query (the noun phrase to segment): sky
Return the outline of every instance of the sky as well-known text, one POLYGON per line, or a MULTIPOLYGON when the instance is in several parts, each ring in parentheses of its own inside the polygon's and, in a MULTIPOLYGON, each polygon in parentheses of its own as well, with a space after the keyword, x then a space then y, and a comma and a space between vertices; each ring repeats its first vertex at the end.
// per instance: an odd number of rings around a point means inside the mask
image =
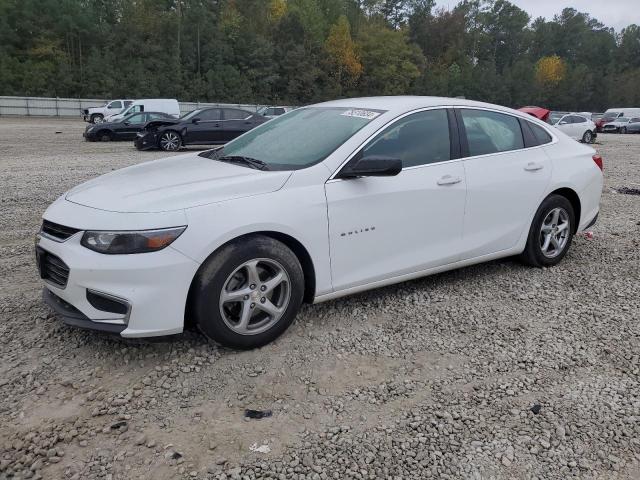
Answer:
MULTIPOLYGON (((640 25, 640 0, 509 0, 529 13, 532 19, 542 16, 548 19, 552 19, 554 15, 560 13, 563 8, 571 7, 581 12, 586 12, 607 26, 612 27, 619 31, 623 28, 632 23, 640 25)), ((437 0, 437 5, 447 8, 453 8, 458 2, 457 0, 437 0)))

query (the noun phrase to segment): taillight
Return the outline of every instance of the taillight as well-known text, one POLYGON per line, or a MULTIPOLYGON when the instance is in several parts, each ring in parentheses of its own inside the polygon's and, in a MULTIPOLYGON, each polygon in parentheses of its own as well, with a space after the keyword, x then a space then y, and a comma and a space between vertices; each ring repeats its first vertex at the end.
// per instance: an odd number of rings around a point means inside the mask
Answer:
POLYGON ((603 160, 601 156, 596 154, 592 158, 595 163, 600 169, 602 172, 603 170, 603 160))

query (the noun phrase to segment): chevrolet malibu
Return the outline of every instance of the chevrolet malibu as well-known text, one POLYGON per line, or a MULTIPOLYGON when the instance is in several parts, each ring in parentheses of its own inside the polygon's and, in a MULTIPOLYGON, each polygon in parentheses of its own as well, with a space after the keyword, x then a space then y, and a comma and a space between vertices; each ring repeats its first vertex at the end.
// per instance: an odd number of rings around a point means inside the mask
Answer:
POLYGON ((579 144, 552 127, 528 115, 504 107, 458 99, 426 97, 381 97, 333 101, 298 109, 259 126, 218 149, 172 157, 111 172, 68 191, 46 210, 37 240, 36 253, 46 301, 68 324, 117 333, 124 338, 180 334, 186 321, 195 322, 203 333, 221 344, 237 348, 254 348, 274 340, 292 323, 302 302, 317 302, 502 257, 517 256, 533 267, 552 267, 561 261, 570 247, 573 235, 596 223, 603 181, 602 160, 591 147, 579 144))

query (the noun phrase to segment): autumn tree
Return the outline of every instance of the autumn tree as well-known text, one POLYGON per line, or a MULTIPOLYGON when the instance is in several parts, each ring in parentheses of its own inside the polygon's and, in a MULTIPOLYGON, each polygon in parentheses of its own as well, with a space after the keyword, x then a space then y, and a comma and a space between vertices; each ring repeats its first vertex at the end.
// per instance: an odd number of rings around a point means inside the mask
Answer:
POLYGON ((552 56, 544 57, 538 60, 535 71, 537 83, 541 86, 546 87, 553 87, 558 85, 566 76, 566 64, 559 56, 555 55, 552 56))
POLYGON ((354 84, 362 73, 363 68, 356 51, 356 47, 351 37, 350 26, 348 21, 345 15, 341 15, 336 22, 331 28, 327 39, 325 43, 325 49, 328 55, 335 76, 340 89, 339 94, 342 94, 343 88, 354 84))

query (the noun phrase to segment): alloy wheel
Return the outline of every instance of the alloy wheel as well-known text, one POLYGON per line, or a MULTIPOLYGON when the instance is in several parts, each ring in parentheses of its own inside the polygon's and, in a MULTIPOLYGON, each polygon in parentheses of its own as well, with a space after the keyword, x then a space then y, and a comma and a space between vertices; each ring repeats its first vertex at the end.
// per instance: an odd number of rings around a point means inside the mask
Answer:
POLYGON ((271 259, 261 258, 247 261, 234 270, 224 283, 219 302, 220 313, 226 325, 234 332, 243 335, 256 335, 267 330, 277 323, 285 312, 289 304, 291 296, 290 280, 287 271, 277 262, 271 259))
POLYGON ((180 143, 180 139, 178 135, 172 132, 168 132, 163 134, 160 140, 161 148, 164 150, 178 150, 180 143))
POLYGON ((565 209, 557 207, 551 210, 546 216, 542 223, 540 231, 540 247, 544 256, 548 258, 554 258, 561 254, 566 246, 570 235, 570 226, 569 215, 565 209))

